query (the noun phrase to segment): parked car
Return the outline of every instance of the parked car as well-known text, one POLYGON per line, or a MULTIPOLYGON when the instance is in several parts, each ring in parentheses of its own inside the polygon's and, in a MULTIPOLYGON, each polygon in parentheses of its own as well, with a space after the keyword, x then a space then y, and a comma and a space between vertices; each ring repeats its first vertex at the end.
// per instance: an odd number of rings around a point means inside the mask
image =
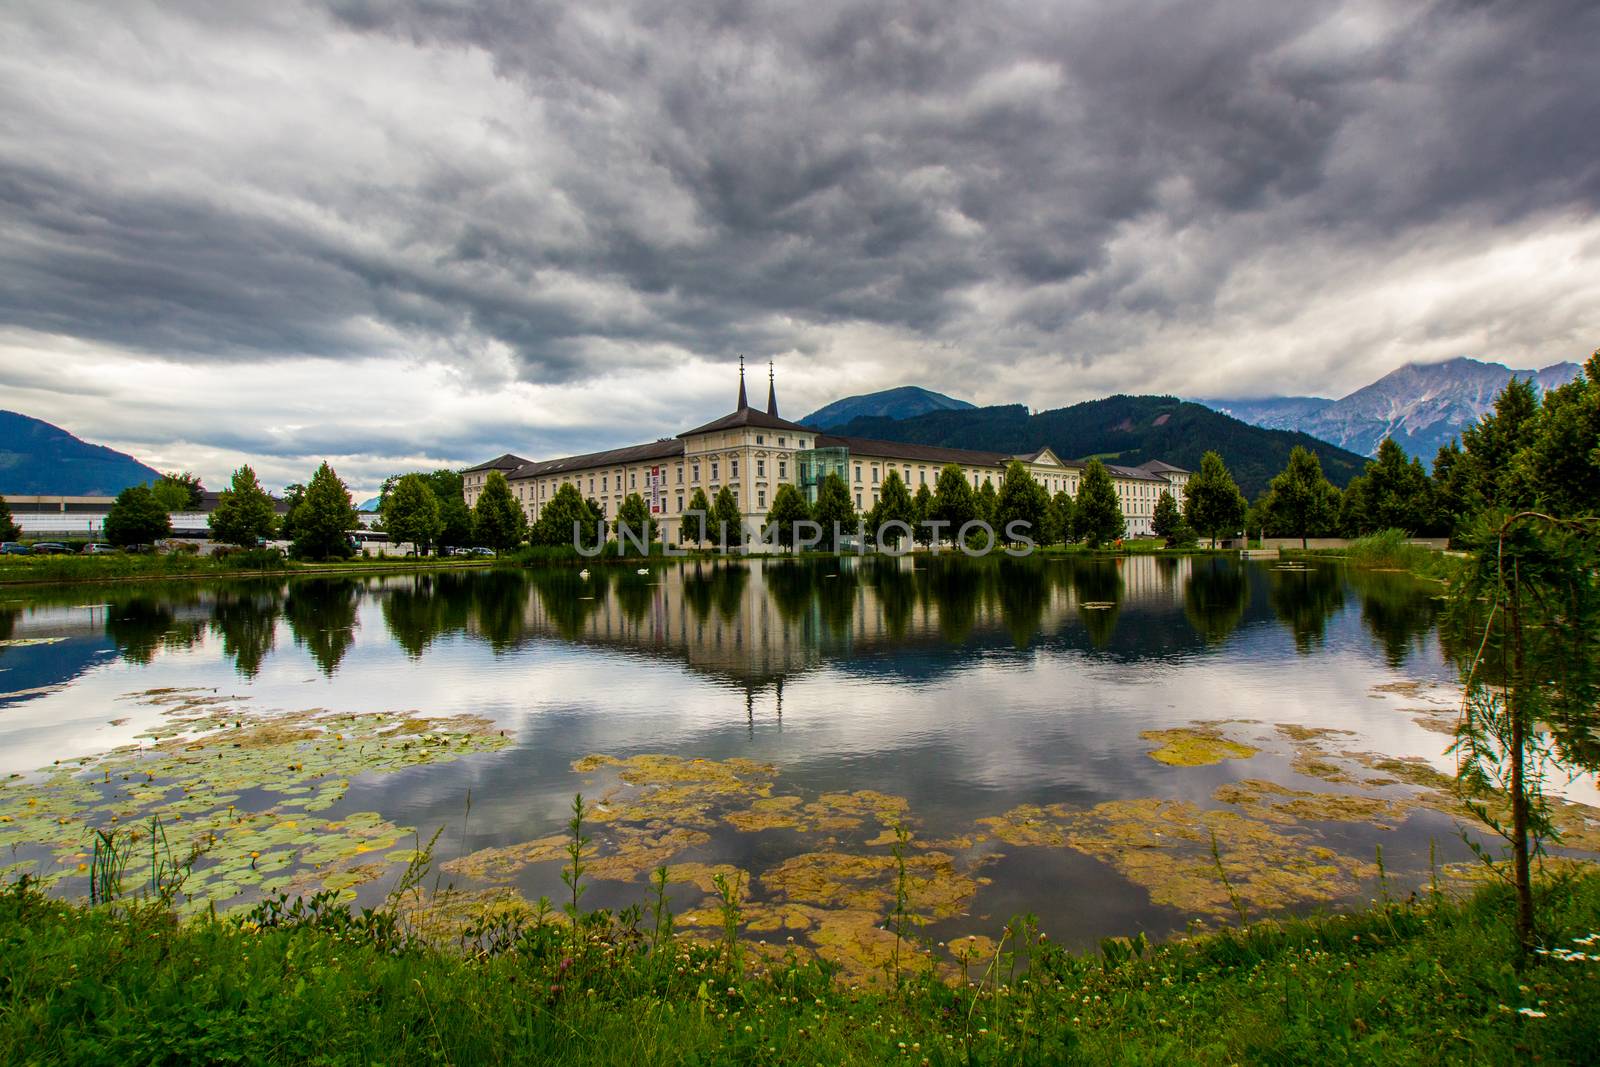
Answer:
POLYGON ((50 555, 71 554, 71 550, 66 545, 56 542, 38 542, 32 545, 32 550, 34 554, 50 555))
POLYGON ((87 555, 115 554, 118 550, 113 546, 106 543, 90 543, 85 545, 80 554, 87 555))
POLYGON ((32 550, 26 545, 16 542, 7 541, 0 544, 0 555, 26 555, 31 554, 32 550))
POLYGON ((460 554, 483 557, 491 557, 495 555, 495 550, 482 546, 463 550, 460 554))

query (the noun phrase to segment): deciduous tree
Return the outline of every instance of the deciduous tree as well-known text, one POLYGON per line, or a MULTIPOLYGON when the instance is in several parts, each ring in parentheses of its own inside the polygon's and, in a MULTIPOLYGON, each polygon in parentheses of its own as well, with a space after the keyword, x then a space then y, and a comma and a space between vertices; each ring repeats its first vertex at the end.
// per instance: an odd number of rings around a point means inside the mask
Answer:
POLYGON ((795 524, 811 518, 810 509, 797 486, 789 483, 779 484, 765 521, 770 531, 769 536, 774 538, 779 546, 786 549, 793 549, 795 542, 795 524))
POLYGON ((134 485, 123 490, 116 498, 104 523, 104 535, 109 542, 122 547, 149 544, 170 535, 172 530, 168 512, 148 486, 134 485))
POLYGON ((349 558, 354 551, 350 535, 359 528, 359 517, 346 485, 325 460, 318 468, 292 512, 294 536, 291 546, 291 553, 301 559, 349 558))
POLYGON ((1026 535, 1036 542, 1050 543, 1048 515, 1051 502, 1048 492, 1029 473, 1023 463, 1013 460, 1007 467, 1003 475, 997 499, 993 523, 998 538, 1009 541, 1011 524, 1018 523, 1026 535))
POLYGON ((1263 507, 1265 523, 1275 531, 1301 537, 1303 550, 1310 536, 1323 536, 1338 526, 1339 491, 1324 477, 1318 456, 1300 446, 1294 446, 1284 470, 1273 478, 1263 507))
POLYGON ((890 469, 882 486, 879 499, 866 522, 874 539, 881 535, 890 547, 897 547, 906 532, 897 526, 884 530, 884 525, 893 522, 904 523, 914 531, 916 518, 915 502, 898 471, 890 469))
POLYGON ((844 481, 836 472, 830 472, 819 485, 817 502, 813 510, 814 520, 820 525, 822 532, 822 543, 827 551, 838 551, 840 539, 846 532, 853 531, 857 524, 857 516, 844 481))
MULTIPOLYGON (((522 507, 515 499, 503 474, 497 470, 493 470, 487 475, 483 489, 473 511, 474 539, 483 546, 494 549, 497 554, 513 548, 525 539, 527 527, 526 515, 522 507)), ((570 525, 566 532, 570 542, 570 525)))
POLYGON ((426 554, 436 542, 443 529, 443 521, 439 502, 426 476, 417 472, 399 477, 392 490, 380 502, 379 509, 386 533, 392 544, 413 543, 419 554, 426 554))

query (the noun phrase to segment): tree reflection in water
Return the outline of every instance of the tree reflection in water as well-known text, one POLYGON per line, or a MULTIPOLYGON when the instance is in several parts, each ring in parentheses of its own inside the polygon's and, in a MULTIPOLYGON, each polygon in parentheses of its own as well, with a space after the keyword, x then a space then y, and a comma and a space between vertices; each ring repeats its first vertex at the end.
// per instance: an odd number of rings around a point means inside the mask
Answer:
POLYGON ((1291 632, 1297 650, 1302 654, 1308 654, 1322 647, 1326 638, 1327 623, 1333 615, 1343 609, 1346 597, 1344 582, 1336 566, 1312 564, 1302 569, 1272 568, 1268 574, 1270 603, 1277 617, 1291 632))

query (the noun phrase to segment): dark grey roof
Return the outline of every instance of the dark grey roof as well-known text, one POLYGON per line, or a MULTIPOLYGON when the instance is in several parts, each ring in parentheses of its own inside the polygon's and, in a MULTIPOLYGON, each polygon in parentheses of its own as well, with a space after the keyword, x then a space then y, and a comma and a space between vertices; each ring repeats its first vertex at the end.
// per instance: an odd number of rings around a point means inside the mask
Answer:
POLYGON ((1106 464, 1107 470, 1113 475, 1127 479, 1134 480, 1157 482, 1166 485, 1166 480, 1141 467, 1131 467, 1118 465, 1106 464))
POLYGON ((679 434, 678 438, 742 427, 749 427, 780 430, 811 434, 816 432, 809 428, 783 419, 754 408, 745 407, 714 421, 679 434))
POLYGON ((1140 465, 1141 469, 1156 473, 1180 473, 1187 474, 1191 472, 1186 469, 1169 464, 1159 460, 1151 460, 1140 465))
POLYGON ((669 438, 644 444, 581 455, 535 462, 526 462, 513 473, 512 477, 519 479, 570 472, 679 456, 685 452, 682 440, 669 438))
POLYGON ((947 463, 988 466, 1005 466, 1013 457, 1006 453, 960 449, 823 434, 817 437, 817 447, 845 447, 853 454, 918 462, 947 463))
POLYGON ((494 470, 511 471, 532 462, 513 454, 507 453, 495 458, 464 469, 462 473, 471 473, 481 471, 494 470))

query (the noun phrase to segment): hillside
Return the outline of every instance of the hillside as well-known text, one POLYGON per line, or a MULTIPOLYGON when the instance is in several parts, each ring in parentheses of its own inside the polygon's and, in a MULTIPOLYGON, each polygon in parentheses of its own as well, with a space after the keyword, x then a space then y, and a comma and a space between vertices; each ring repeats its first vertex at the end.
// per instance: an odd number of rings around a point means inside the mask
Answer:
POLYGON ((1121 395, 1030 415, 1025 405, 933 412, 907 419, 857 418, 839 432, 849 435, 913 443, 1020 453, 1048 446, 1064 459, 1083 459, 1095 456, 1115 463, 1133 466, 1155 458, 1192 470, 1198 469, 1202 455, 1211 448, 1221 453, 1246 495, 1253 499, 1284 466, 1292 448, 1299 444, 1318 454, 1328 479, 1342 487, 1364 468, 1365 458, 1305 434, 1259 428, 1198 404, 1171 397, 1121 395))
POLYGON ((916 386, 904 386, 887 390, 844 398, 833 402, 799 420, 802 424, 826 430, 844 426, 856 418, 871 417, 902 419, 940 410, 972 410, 973 404, 916 386))
POLYGON ((1359 453, 1371 456, 1385 437, 1391 437, 1408 453, 1430 464, 1439 448, 1491 409, 1495 398, 1513 375, 1531 379, 1539 392, 1570 382, 1579 372, 1577 363, 1558 363, 1537 371, 1515 371, 1501 364, 1459 358, 1436 364, 1409 364, 1338 400, 1303 397, 1286 397, 1245 400, 1208 400, 1201 403, 1258 426, 1301 431, 1359 453))
POLYGON ((149 482, 160 477, 160 473, 126 454, 106 447, 89 443, 52 424, 16 412, 0 411, 0 495, 114 495, 130 485, 149 482))

